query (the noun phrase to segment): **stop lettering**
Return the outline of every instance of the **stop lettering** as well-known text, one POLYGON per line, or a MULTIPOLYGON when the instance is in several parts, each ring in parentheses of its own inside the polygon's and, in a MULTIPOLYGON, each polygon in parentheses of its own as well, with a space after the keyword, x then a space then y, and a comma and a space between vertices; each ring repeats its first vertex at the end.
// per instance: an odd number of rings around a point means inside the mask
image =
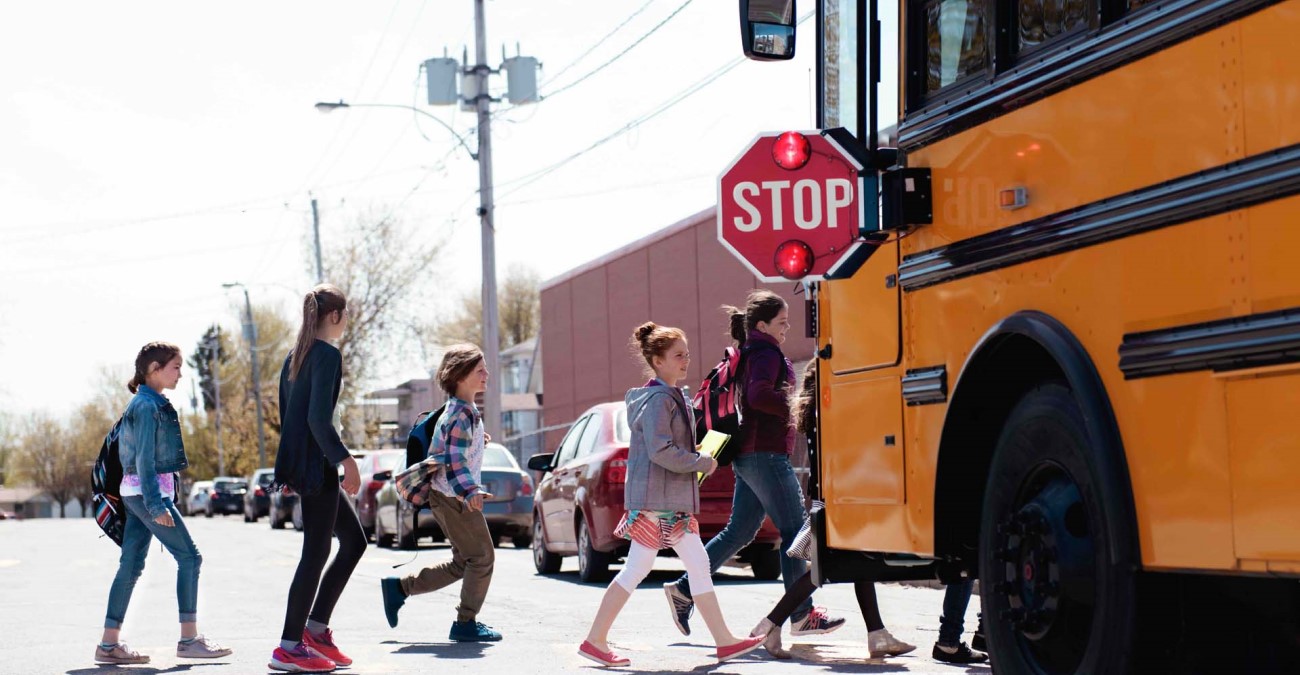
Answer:
POLYGON ((719 177, 718 238, 723 245, 764 281, 772 282, 787 279, 819 280, 830 274, 862 245, 863 199, 862 164, 844 148, 845 137, 832 138, 817 132, 788 132, 784 134, 762 134, 719 177))

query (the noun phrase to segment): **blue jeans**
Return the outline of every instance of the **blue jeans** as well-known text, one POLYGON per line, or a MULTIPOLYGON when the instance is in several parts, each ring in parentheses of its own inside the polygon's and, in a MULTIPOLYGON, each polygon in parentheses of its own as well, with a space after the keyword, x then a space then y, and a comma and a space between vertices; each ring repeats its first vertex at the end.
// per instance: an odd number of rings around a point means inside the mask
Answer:
POLYGON ((164 504, 174 522, 174 527, 167 527, 152 521, 142 496, 127 496, 122 500, 126 507, 127 515, 118 571, 111 587, 104 627, 110 629, 120 629, 133 591, 144 566, 149 546, 155 536, 178 562, 177 589, 180 623, 196 622, 197 587, 202 558, 171 499, 165 497, 164 504))
MULTIPOLYGON (((782 538, 781 560, 782 578, 787 589, 807 571, 807 563, 783 554, 803 525, 806 516, 802 492, 788 455, 783 453, 756 452, 738 455, 731 465, 737 477, 731 515, 724 529, 706 544, 711 572, 715 572, 753 540, 763 523, 765 515, 771 517, 782 538)), ((793 611, 792 616, 799 617, 813 607, 810 596, 793 611)), ((676 583, 678 589, 689 597, 688 577, 684 574, 676 583)))
POLYGON ((967 580, 962 582, 947 585, 943 603, 943 612, 940 618, 939 644, 950 647, 956 647, 961 641, 961 636, 964 631, 964 619, 973 590, 973 580, 967 580))

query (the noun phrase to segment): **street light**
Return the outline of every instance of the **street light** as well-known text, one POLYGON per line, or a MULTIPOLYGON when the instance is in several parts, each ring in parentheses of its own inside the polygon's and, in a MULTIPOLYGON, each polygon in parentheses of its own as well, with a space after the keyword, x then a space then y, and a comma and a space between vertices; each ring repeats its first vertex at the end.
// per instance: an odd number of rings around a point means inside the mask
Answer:
POLYGON ((459 144, 463 147, 473 160, 478 161, 478 154, 471 149, 464 138, 449 125, 439 118, 417 107, 397 104, 348 103, 340 99, 336 102, 319 102, 314 105, 315 109, 322 113, 328 113, 338 109, 349 108, 390 108, 410 110, 436 122, 442 126, 458 140, 459 144))
POLYGON ((472 69, 478 79, 477 96, 470 100, 476 106, 478 119, 478 152, 471 151, 465 139, 450 126, 437 117, 416 107, 399 104, 350 104, 343 101, 315 103, 315 108, 323 114, 341 108, 375 107, 409 110, 435 121, 455 137, 460 144, 479 165, 479 188, 480 204, 478 211, 481 226, 482 268, 483 346, 485 365, 491 374, 484 398, 484 418, 486 431, 495 438, 503 438, 501 431, 501 375, 499 367, 499 328, 496 283, 494 208, 490 134, 490 116, 487 76, 489 69, 482 64, 486 61, 482 0, 476 0, 478 66, 472 69))
POLYGON ((243 290, 246 306, 244 329, 244 335, 249 344, 251 360, 251 380, 256 406, 256 421, 257 425, 259 458, 258 468, 266 467, 265 442, 263 423, 263 416, 257 353, 257 329, 252 317, 248 288, 242 283, 238 282, 222 283, 224 289, 238 287, 243 290))

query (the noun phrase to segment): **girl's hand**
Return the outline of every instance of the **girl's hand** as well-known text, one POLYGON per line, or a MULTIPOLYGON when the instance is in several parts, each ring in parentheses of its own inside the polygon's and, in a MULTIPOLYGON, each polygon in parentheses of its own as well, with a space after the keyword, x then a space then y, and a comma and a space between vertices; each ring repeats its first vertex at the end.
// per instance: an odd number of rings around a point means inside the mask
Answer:
POLYGON ((714 458, 710 456, 702 456, 707 460, 708 464, 707 468, 702 471, 706 476, 710 475, 719 467, 718 461, 714 458))
POLYGON ((175 525, 174 521, 170 513, 164 513, 154 519, 154 522, 165 527, 174 527, 175 525))
POLYGON ((354 496, 358 493, 360 486, 360 481, 359 470, 356 461, 353 457, 349 456, 343 463, 344 475, 341 487, 349 496, 354 496))

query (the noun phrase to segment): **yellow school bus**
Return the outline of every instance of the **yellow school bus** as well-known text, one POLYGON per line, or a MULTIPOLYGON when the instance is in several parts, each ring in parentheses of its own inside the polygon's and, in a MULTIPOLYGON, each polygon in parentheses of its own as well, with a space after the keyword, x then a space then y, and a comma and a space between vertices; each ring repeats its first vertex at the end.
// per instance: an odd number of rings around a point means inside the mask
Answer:
MULTIPOLYGON (((1169 672, 1230 653, 1264 659, 1231 672, 1300 667, 1300 357, 1300 0, 910 0, 892 3, 877 31, 877 0, 815 0, 798 8, 815 11, 820 127, 847 127, 873 155, 882 186, 881 245, 851 278, 812 283, 809 294, 819 353, 819 427, 814 488, 827 506, 816 518, 818 580, 977 577, 990 650, 997 673, 1169 672), (886 150, 876 149, 879 89, 874 82, 883 62, 882 87, 897 92, 897 123, 886 150), (875 35, 896 36, 898 48, 882 59, 875 35), (1277 636, 1290 652, 1269 652, 1277 636)), ((793 42, 793 2, 742 2, 742 38, 754 58, 788 58, 793 42)))

